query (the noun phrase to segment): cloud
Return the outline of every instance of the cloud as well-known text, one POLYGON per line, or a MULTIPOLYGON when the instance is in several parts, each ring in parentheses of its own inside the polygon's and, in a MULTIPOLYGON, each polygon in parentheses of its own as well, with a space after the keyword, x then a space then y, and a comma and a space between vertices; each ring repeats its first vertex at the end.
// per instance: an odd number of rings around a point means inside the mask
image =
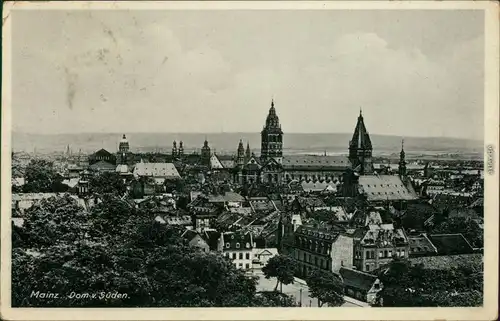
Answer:
POLYGON ((363 108, 368 129, 373 133, 415 136, 439 136, 480 137, 482 132, 482 38, 473 38, 442 49, 436 47, 431 56, 416 46, 394 45, 390 36, 373 32, 341 30, 322 25, 314 26, 314 19, 308 20, 308 32, 296 27, 287 29, 284 21, 275 29, 271 20, 256 24, 254 19, 235 19, 231 25, 223 23, 220 15, 217 28, 199 17, 177 21, 160 14, 117 13, 75 12, 68 15, 26 16, 16 22, 23 26, 16 29, 44 30, 36 34, 28 33, 24 42, 15 44, 14 81, 14 124, 18 130, 49 132, 58 131, 110 131, 119 132, 142 131, 260 131, 268 110, 270 101, 274 97, 283 128, 286 132, 352 132, 359 109, 363 108))

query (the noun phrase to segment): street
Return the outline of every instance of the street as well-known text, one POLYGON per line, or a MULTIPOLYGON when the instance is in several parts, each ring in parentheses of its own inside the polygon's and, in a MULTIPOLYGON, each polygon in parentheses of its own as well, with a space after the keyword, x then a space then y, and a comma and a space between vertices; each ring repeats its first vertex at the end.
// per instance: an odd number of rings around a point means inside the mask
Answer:
MULTIPOLYGON (((318 300, 310 297, 308 286, 306 285, 305 281, 296 278, 293 284, 278 286, 278 290, 282 289, 282 292, 295 298, 297 303, 301 303, 301 307, 318 307, 318 300)), ((253 275, 259 276, 259 281, 257 285, 257 291, 271 291, 275 289, 276 283, 276 278, 266 279, 262 272, 255 271, 253 275)), ((346 301, 341 307, 355 307, 370 306, 366 303, 348 297, 343 297, 346 301)), ((322 306, 327 308, 327 303, 322 306)))

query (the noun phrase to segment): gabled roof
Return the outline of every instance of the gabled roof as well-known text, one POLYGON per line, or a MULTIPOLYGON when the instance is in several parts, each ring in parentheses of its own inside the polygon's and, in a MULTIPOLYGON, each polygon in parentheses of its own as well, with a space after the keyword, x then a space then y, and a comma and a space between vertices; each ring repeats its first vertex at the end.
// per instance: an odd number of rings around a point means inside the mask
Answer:
POLYGON ((438 254, 444 254, 448 255, 457 254, 468 254, 474 251, 472 247, 462 234, 459 233, 455 234, 434 234, 428 236, 430 240, 434 245, 437 248, 438 254))
POLYGON ((475 254, 452 255, 434 256, 429 256, 414 258, 410 258, 410 262, 414 264, 423 264, 425 268, 429 269, 446 270, 452 268, 463 267, 461 266, 474 267, 482 270, 483 260, 483 255, 478 253, 475 254))
POLYGON ((135 165, 134 171, 134 175, 139 176, 167 177, 168 178, 180 178, 179 174, 173 163, 148 163, 140 162, 135 165))
POLYGON ((220 161, 217 155, 216 156, 215 154, 211 156, 210 161, 210 168, 213 169, 223 169, 224 167, 220 161))
POLYGON ((348 158, 344 156, 333 156, 311 155, 290 155, 288 156, 284 156, 282 160, 282 165, 285 170, 291 170, 295 169, 310 170, 316 169, 331 170, 341 170, 349 167, 351 164, 348 158))
POLYGON ((372 145, 370 137, 368 132, 365 126, 363 117, 361 113, 361 111, 351 140, 349 146, 350 149, 359 149, 370 150, 372 149, 372 145))
POLYGON ((422 235, 416 235, 408 236, 409 245, 410 249, 410 254, 420 254, 437 253, 437 249, 428 238, 425 234, 420 234, 422 235))
POLYGON ((375 275, 370 274, 357 270, 350 269, 345 267, 340 267, 339 273, 342 278, 343 282, 345 286, 357 289, 364 291, 369 291, 377 279, 375 275))
POLYGON ((213 194, 208 196, 208 201, 211 203, 233 202, 242 202, 246 199, 245 198, 239 194, 234 192, 226 192, 222 194, 213 195, 213 194))
POLYGON ((359 192, 365 195, 369 201, 384 200, 414 200, 418 198, 418 196, 406 186, 399 176, 391 175, 360 175, 358 184, 359 192))

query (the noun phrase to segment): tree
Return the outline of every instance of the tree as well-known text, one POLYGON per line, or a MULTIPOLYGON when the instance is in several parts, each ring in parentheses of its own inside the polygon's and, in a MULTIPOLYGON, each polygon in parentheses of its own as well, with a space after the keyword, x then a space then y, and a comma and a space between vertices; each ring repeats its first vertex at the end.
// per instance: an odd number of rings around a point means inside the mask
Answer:
POLYGON ((52 162, 42 159, 32 159, 26 168, 25 173, 25 178, 26 182, 23 188, 24 192, 37 193, 46 193, 53 192, 53 184, 62 181, 62 179, 55 170, 52 162))
POLYGON ((319 305, 321 308, 325 302, 330 306, 341 306, 344 302, 344 289, 342 280, 339 277, 332 273, 321 270, 314 270, 306 280, 310 293, 311 297, 318 299, 319 305))
POLYGON ((431 232, 434 234, 461 233, 472 245, 473 247, 482 248, 484 243, 483 238, 484 233, 480 227, 477 222, 470 218, 463 219, 465 218, 454 217, 442 222, 442 223, 435 225, 431 232))
POLYGON ((389 264, 389 267, 379 274, 379 278, 383 285, 382 289, 377 295, 378 305, 382 305, 388 307, 427 307, 478 306, 482 305, 483 295, 482 296, 483 279, 483 275, 480 267, 463 265, 456 267, 451 267, 445 270, 438 270, 425 268, 421 265, 412 265, 408 260, 396 259, 389 264))
POLYGON ((286 285, 294 282, 294 273, 296 269, 296 265, 295 261, 288 256, 284 255, 276 255, 268 260, 267 264, 261 269, 267 279, 269 279, 272 277, 277 277, 277 282, 274 291, 276 291, 280 282, 281 283, 286 285))
POLYGON ((217 253, 206 253, 189 246, 181 235, 184 229, 155 222, 148 213, 129 205, 127 201, 108 194, 89 214, 82 211, 70 196, 43 201, 29 210, 23 228, 14 232, 15 244, 12 255, 12 305, 16 307, 234 307, 290 305, 289 299, 283 297, 279 301, 273 296, 264 298, 256 293, 256 278, 247 276, 228 259, 217 253), (36 293, 59 293, 58 298, 38 298, 36 293), (79 298, 75 294, 88 293, 89 297, 79 298))
POLYGON ((127 191, 126 186, 122 178, 119 173, 113 172, 105 172, 101 173, 97 173, 94 175, 92 175, 89 181, 89 188, 91 193, 100 195, 105 194, 111 194, 122 195, 127 191))

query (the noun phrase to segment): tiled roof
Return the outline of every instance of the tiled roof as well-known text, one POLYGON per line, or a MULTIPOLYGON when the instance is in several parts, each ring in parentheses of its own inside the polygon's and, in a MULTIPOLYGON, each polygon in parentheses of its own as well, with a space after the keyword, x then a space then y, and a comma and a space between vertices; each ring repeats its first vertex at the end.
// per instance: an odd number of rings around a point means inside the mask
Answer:
POLYGON ((213 203, 232 202, 242 202, 245 200, 244 197, 237 193, 233 192, 225 192, 224 194, 210 195, 208 197, 209 202, 213 203))
POLYGON ((436 234, 428 236, 430 240, 434 245, 437 248, 438 254, 450 255, 455 254, 466 254, 473 253, 473 249, 472 247, 462 234, 436 234))
POLYGON ((368 228, 362 229, 365 231, 364 236, 361 241, 361 243, 367 245, 371 245, 376 244, 380 242, 394 242, 400 244, 406 244, 408 241, 407 237, 402 229, 395 229, 393 224, 381 224, 377 225, 368 225, 368 228))
POLYGON ((235 250, 246 250, 251 251, 253 248, 253 238, 251 233, 229 232, 223 234, 224 242, 224 251, 235 250))
POLYGON ((163 177, 170 178, 181 178, 177 170, 174 165, 175 164, 169 163, 146 163, 140 162, 135 165, 134 171, 134 175, 143 176, 163 177))
POLYGON ((416 255, 420 254, 437 253, 437 249, 427 237, 425 234, 421 234, 423 235, 418 235, 408 236, 409 245, 410 249, 410 254, 416 255))
POLYGON ((311 226, 302 225, 297 228, 297 229, 295 233, 297 236, 303 235, 307 237, 308 238, 312 238, 329 242, 335 242, 339 235, 339 232, 334 230, 330 230, 323 228, 311 226))
POLYGON ((129 170, 129 166, 125 164, 118 164, 116 168, 116 172, 124 174, 127 173, 131 172, 129 170))
POLYGON ((368 200, 416 200, 418 197, 408 189, 400 178, 401 177, 390 175, 363 175, 359 177, 359 185, 360 193, 364 193, 367 197, 368 200))
POLYGON ((67 179, 62 181, 62 184, 64 184, 71 188, 75 187, 80 181, 80 178, 70 178, 72 179, 67 179))
POLYGON ((115 165, 112 164, 105 161, 100 161, 93 164, 94 165, 88 166, 92 169, 103 170, 113 170, 115 169, 115 165))
POLYGON ((309 155, 292 155, 288 156, 284 156, 282 160, 282 165, 285 170, 291 170, 295 169, 308 170, 320 169, 325 170, 340 170, 345 169, 351 166, 350 162, 347 157, 343 156, 331 156, 309 155))
POLYGON ((210 168, 213 169, 221 169, 225 167, 221 164, 221 163, 217 155, 212 155, 210 159, 210 168))
POLYGON ((351 269, 344 267, 340 267, 339 273, 342 278, 343 282, 345 286, 357 289, 364 291, 369 291, 377 279, 375 275, 370 274, 360 271, 351 269))
POLYGON ((410 262, 414 264, 423 264, 425 268, 432 269, 438 269, 443 270, 465 266, 475 267, 480 269, 483 264, 483 254, 464 254, 462 255, 453 255, 433 256, 429 256, 414 258, 410 258, 410 262))
POLYGON ((305 192, 314 192, 329 191, 334 192, 338 189, 337 188, 336 184, 332 182, 325 182, 327 181, 319 182, 321 181, 311 182, 304 181, 300 184, 305 192))
POLYGON ((230 169, 235 167, 235 161, 231 159, 227 160, 222 160, 219 158, 220 163, 221 163, 224 168, 230 169))

